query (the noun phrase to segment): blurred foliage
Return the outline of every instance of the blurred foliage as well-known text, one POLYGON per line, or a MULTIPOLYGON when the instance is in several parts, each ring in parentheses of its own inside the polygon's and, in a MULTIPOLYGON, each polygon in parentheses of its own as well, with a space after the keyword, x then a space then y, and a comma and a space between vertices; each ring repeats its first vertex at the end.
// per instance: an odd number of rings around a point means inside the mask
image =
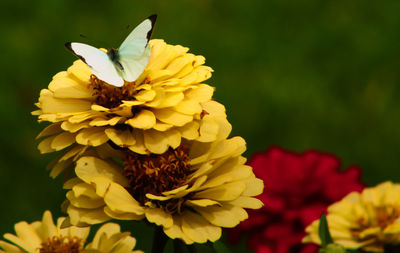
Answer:
MULTIPOLYGON (((19 220, 38 220, 46 208, 61 216, 60 208, 65 192, 60 188, 61 180, 50 180, 45 169, 52 155, 40 155, 36 148, 35 135, 45 126, 37 124, 35 117, 30 115, 41 89, 46 87, 54 74, 67 68, 76 58, 62 46, 67 41, 87 42, 99 47, 118 46, 131 29, 147 16, 154 13, 160 15, 152 38, 161 38, 172 44, 181 44, 190 48, 192 53, 205 55, 208 65, 214 68, 214 76, 207 82, 216 87, 215 98, 226 106, 228 117, 233 126, 233 135, 243 136, 248 142, 248 156, 273 144, 297 151, 303 151, 311 148, 334 153, 342 159, 344 167, 358 163, 364 170, 363 178, 369 186, 385 180, 399 181, 400 174, 398 148, 400 141, 400 75, 398 69, 400 65, 400 1, 371 1, 265 0, 180 0, 174 1, 94 0, 0 0, 1 49, 1 74, 0 111, 1 115, 0 190, 1 215, 0 234, 13 231, 12 225, 19 220), (89 42, 82 39, 79 34, 89 37, 89 42)), ((139 247, 148 250, 152 229, 141 223, 131 229, 138 238, 139 247)), ((236 250, 242 251, 244 246, 236 250)))

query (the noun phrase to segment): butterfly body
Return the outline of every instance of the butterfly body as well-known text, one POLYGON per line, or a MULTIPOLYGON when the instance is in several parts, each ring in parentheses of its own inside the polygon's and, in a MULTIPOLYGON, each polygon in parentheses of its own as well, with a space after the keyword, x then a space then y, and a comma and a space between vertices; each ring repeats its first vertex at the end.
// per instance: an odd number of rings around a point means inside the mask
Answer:
POLYGON ((106 52, 86 44, 74 42, 66 43, 65 45, 70 51, 87 64, 90 69, 95 76, 109 84, 119 87, 124 85, 125 81, 132 82, 136 80, 144 70, 150 58, 150 48, 148 44, 157 15, 152 15, 142 22, 131 32, 118 49, 111 48, 106 52))
POLYGON ((107 54, 110 59, 119 70, 123 71, 124 69, 120 62, 119 63, 119 59, 118 50, 113 48, 110 48, 107 52, 107 54))

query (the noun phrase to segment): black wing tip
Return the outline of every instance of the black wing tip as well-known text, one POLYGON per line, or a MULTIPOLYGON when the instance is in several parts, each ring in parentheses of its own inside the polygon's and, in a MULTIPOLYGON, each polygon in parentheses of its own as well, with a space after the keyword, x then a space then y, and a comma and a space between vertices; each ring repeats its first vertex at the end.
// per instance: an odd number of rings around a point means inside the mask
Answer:
POLYGON ((63 45, 69 50, 73 51, 71 46, 72 42, 68 42, 63 45))
POLYGON ((157 18, 157 14, 153 14, 151 15, 146 19, 149 19, 151 22, 153 27, 155 23, 157 18))
POLYGON ((85 59, 81 56, 79 55, 73 50, 71 44, 74 42, 68 42, 63 45, 69 50, 76 56, 80 59, 87 64, 85 59))
POLYGON ((148 42, 149 41, 153 31, 155 23, 157 18, 157 14, 154 14, 150 16, 146 19, 149 19, 151 22, 151 28, 148 32, 146 37, 147 37, 148 42))

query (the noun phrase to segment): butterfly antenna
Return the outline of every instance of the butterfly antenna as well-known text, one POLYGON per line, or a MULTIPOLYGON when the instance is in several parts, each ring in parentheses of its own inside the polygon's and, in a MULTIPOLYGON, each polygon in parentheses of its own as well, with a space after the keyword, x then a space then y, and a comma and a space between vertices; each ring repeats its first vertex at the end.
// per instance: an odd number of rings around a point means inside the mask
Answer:
POLYGON ((106 49, 111 48, 111 46, 106 42, 101 40, 97 40, 90 38, 90 37, 83 34, 79 34, 79 38, 80 37, 86 40, 88 43, 93 44, 93 43, 96 44, 100 45, 102 47, 106 47, 106 49))

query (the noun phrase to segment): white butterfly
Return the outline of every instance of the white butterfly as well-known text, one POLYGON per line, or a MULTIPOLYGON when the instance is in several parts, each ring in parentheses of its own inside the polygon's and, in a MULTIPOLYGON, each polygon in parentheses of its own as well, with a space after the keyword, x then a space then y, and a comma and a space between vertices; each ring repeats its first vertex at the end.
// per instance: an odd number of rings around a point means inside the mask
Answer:
POLYGON ((158 15, 151 15, 134 29, 123 42, 118 49, 111 48, 106 52, 86 44, 73 42, 67 43, 64 45, 73 53, 88 65, 93 74, 98 78, 107 83, 119 87, 123 86, 125 80, 129 82, 135 81, 141 74, 148 63, 150 56, 150 48, 148 44, 157 16, 158 15))

